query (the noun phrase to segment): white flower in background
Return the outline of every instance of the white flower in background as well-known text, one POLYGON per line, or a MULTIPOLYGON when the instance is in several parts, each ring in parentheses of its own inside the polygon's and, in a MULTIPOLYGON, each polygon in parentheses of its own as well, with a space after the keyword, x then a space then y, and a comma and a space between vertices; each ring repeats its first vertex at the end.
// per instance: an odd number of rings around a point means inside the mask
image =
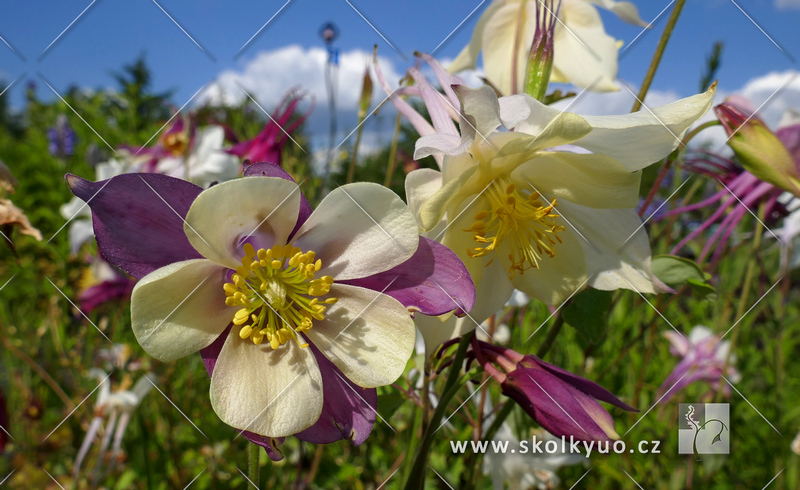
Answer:
POLYGON ((520 441, 514 436, 509 426, 504 423, 497 432, 493 440, 500 444, 507 443, 507 449, 515 449, 515 452, 496 453, 490 449, 484 454, 483 473, 491 475, 493 490, 503 490, 507 488, 511 490, 549 490, 559 487, 561 482, 555 472, 563 466, 585 463, 588 459, 582 454, 574 454, 561 452, 560 439, 541 429, 534 432, 537 441, 541 440, 543 446, 550 440, 558 442, 558 449, 555 453, 532 454, 529 440, 526 453, 521 453, 520 441))
POLYGON ((102 429, 102 436, 94 472, 92 479, 96 482, 100 476, 101 467, 110 444, 112 448, 110 464, 105 473, 111 472, 118 458, 121 454, 121 443, 133 413, 154 385, 156 375, 149 373, 140 378, 130 390, 120 390, 112 392, 108 374, 101 369, 92 369, 89 374, 101 381, 98 399, 94 409, 94 416, 76 458, 73 473, 77 481, 83 461, 102 429), (104 426, 103 421, 107 420, 104 426))
POLYGON ((419 315, 418 321, 430 353, 437 344, 465 333, 497 311, 507 301, 515 288, 550 305, 558 305, 584 284, 602 290, 634 289, 640 292, 654 292, 651 273, 649 242, 636 211, 640 179, 638 171, 673 152, 686 130, 710 109, 715 89, 651 110, 617 116, 581 116, 556 110, 524 94, 499 98, 488 86, 473 90, 457 85, 462 115, 461 134, 438 132, 421 137, 416 143, 415 160, 431 154, 444 154, 441 173, 428 168, 411 172, 406 179, 407 200, 425 234, 449 247, 464 261, 477 288, 476 302, 467 319, 450 318, 446 327, 437 319, 419 315), (568 144, 593 153, 553 151, 568 144))
MULTIPOLYGON (((614 83, 617 72, 617 55, 622 43, 607 34, 596 6, 611 10, 622 20, 634 25, 647 26, 639 17, 636 6, 629 2, 619 2, 612 0, 562 0, 560 7, 554 37, 554 58, 551 77, 552 82, 572 83, 582 88, 587 87, 598 92, 619 90, 614 83)), ((475 68, 478 56, 482 52, 483 67, 487 78, 502 94, 509 95, 522 92, 528 53, 534 38, 536 27, 536 11, 540 0, 495 0, 483 13, 477 24, 470 42, 447 69, 452 72, 475 68)))
POLYGON ((188 153, 184 155, 169 155, 160 159, 155 168, 155 172, 183 179, 205 188, 215 182, 222 182, 230 180, 238 176, 240 172, 240 163, 239 158, 224 151, 223 146, 225 135, 224 129, 220 126, 209 126, 198 129, 188 153))
POLYGON ((798 432, 791 445, 791 450, 800 457, 800 432, 798 432))

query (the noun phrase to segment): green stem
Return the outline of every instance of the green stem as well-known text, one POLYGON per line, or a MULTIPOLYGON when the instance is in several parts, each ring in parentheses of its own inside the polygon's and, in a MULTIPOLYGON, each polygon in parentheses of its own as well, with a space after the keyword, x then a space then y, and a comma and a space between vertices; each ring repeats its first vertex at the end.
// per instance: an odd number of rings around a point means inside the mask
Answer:
POLYGON ((405 486, 405 490, 420 490, 424 488, 425 478, 428 462, 428 456, 433 441, 433 437, 440 427, 440 423, 451 400, 457 393, 461 387, 459 382, 464 359, 474 333, 474 331, 462 336, 458 349, 451 366, 438 404, 422 437, 419 448, 414 459, 409 479, 405 486))
POLYGON ((260 467, 259 462, 260 446, 254 443, 250 443, 248 449, 248 478, 260 489, 260 467))
POLYGON ((556 338, 564 324, 564 318, 560 315, 556 317, 556 318, 554 323, 548 332, 547 336, 537 352, 536 357, 543 358, 549 351, 552 347, 554 343, 556 338))
POLYGON ((356 134, 356 138, 353 149, 350 163, 347 175, 346 183, 352 183, 354 178, 355 169, 359 147, 362 138, 364 117, 360 117, 359 124, 356 134))
POLYGON ((396 119, 395 126, 390 148, 389 159, 384 185, 386 187, 390 187, 393 174, 395 170, 397 150, 402 120, 402 115, 398 112, 396 119))
POLYGON ((635 102, 630 112, 635 112, 641 109, 645 97, 650 87, 667 45, 686 0, 677 0, 675 5, 657 46, 647 72, 643 81, 635 102))

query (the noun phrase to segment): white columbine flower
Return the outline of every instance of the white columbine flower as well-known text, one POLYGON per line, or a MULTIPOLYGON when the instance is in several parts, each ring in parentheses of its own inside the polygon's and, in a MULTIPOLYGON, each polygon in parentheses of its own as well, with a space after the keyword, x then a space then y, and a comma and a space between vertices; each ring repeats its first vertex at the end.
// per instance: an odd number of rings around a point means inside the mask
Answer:
POLYGON ((427 168, 409 173, 405 185, 410 209, 416 213, 422 230, 454 251, 464 261, 477 287, 476 303, 468 319, 448 319, 453 324, 446 329, 435 319, 419 317, 428 348, 472 329, 498 310, 508 299, 515 288, 550 305, 559 305, 584 284, 602 290, 633 289, 643 293, 654 292, 650 268, 649 242, 634 207, 638 204, 639 170, 665 157, 679 145, 679 137, 710 108, 715 89, 655 109, 619 116, 581 116, 556 110, 524 94, 499 98, 490 87, 471 89, 459 85, 455 89, 461 102, 461 135, 442 132, 424 136, 417 141, 415 158, 444 153, 441 173, 427 168), (564 145, 572 145, 574 151, 553 151, 564 145))
MULTIPOLYGON (((572 83, 580 87, 589 87, 595 91, 616 91, 617 55, 621 42, 606 34, 596 5, 612 11, 625 22, 641 26, 648 25, 640 19, 635 5, 629 2, 619 2, 612 0, 562 0, 554 35, 554 58, 551 77, 552 82, 572 83)), ((455 72, 476 67, 478 56, 482 51, 483 66, 487 79, 505 95, 522 92, 528 53, 534 38, 536 27, 536 12, 541 0, 495 0, 484 12, 478 21, 471 40, 449 67, 449 71, 455 72)))
POLYGON ((240 173, 240 163, 238 157, 225 152, 223 148, 225 136, 224 129, 220 126, 208 126, 198 130, 188 154, 175 156, 170 155, 160 159, 156 166, 156 172, 183 179, 205 188, 214 182, 221 182, 233 179, 240 173))

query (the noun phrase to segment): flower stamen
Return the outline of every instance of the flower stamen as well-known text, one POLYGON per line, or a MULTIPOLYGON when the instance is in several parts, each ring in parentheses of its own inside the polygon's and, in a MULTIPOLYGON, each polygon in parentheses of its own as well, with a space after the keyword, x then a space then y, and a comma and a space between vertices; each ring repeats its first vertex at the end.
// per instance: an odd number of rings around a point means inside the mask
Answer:
POLYGON ((563 243, 557 233, 565 229, 553 219, 560 216, 554 213, 556 206, 556 198, 546 205, 541 201, 542 197, 537 191, 527 194, 518 192, 514 183, 504 179, 497 179, 487 190, 486 195, 491 207, 491 211, 483 210, 474 215, 475 222, 469 228, 462 231, 474 233, 474 241, 486 245, 466 250, 467 254, 473 258, 494 254, 486 265, 492 264, 501 244, 507 237, 510 241, 510 250, 509 259, 512 264, 508 271, 511 278, 517 272, 523 274, 525 270, 532 268, 538 269, 543 256, 554 257, 556 252, 556 243, 563 243))
POLYGON ((321 268, 321 259, 316 259, 314 250, 303 253, 301 249, 290 244, 284 246, 276 245, 269 249, 256 250, 249 242, 243 246, 245 255, 242 259, 242 264, 231 277, 231 281, 222 285, 226 295, 226 305, 242 307, 233 315, 232 323, 240 327, 239 336, 243 339, 250 338, 256 346, 266 339, 272 348, 276 349, 290 340, 294 340, 302 347, 307 347, 308 343, 301 343, 296 334, 312 328, 314 320, 322 321, 328 305, 336 304, 337 298, 332 297, 322 300, 316 297, 327 295, 334 281, 331 276, 314 277, 321 268))

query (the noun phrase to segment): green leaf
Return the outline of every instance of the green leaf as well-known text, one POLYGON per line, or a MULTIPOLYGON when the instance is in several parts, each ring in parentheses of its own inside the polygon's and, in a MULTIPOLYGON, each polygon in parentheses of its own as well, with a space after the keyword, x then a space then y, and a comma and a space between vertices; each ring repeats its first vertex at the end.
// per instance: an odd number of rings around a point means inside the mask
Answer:
POLYGON ((589 288, 575 295, 572 302, 564 308, 563 315, 565 322, 580 332, 583 341, 581 346, 589 347, 585 344, 598 344, 605 334, 606 326, 606 314, 612 303, 612 292, 589 288))
POLYGON ((677 288, 684 285, 689 285, 694 292, 708 300, 714 300, 716 297, 716 289, 709 283, 710 275, 703 272, 696 263, 687 259, 675 256, 667 255, 660 255, 652 258, 652 271, 655 276, 670 287, 677 288))

